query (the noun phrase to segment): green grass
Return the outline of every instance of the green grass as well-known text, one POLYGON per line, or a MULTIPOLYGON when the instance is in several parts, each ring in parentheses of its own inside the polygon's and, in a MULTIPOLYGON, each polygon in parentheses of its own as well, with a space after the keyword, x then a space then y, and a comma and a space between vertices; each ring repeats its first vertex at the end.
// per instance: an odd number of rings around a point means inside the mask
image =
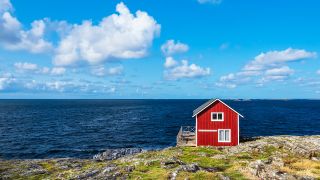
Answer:
POLYGON ((197 163, 199 166, 204 167, 213 167, 218 168, 222 170, 224 170, 230 167, 229 161, 224 159, 216 159, 211 157, 217 154, 221 154, 221 152, 215 149, 211 148, 201 147, 197 148, 191 147, 185 147, 187 148, 183 148, 183 154, 179 156, 179 159, 186 163, 190 164, 191 163, 197 163))
POLYGON ((233 180, 233 179, 236 180, 244 180, 248 179, 244 177, 243 174, 239 173, 241 172, 233 171, 227 171, 229 172, 225 172, 224 175, 228 177, 233 180))
POLYGON ((133 172, 129 175, 130 178, 135 179, 139 178, 146 179, 168 179, 169 173, 170 172, 163 168, 162 169, 159 161, 153 161, 155 162, 148 163, 148 165, 141 163, 138 165, 136 167, 133 172))
POLYGON ((216 173, 212 173, 203 171, 199 171, 195 173, 185 172, 179 172, 179 173, 176 179, 179 180, 183 180, 187 179, 194 180, 205 180, 210 179, 214 180, 219 179, 216 173))

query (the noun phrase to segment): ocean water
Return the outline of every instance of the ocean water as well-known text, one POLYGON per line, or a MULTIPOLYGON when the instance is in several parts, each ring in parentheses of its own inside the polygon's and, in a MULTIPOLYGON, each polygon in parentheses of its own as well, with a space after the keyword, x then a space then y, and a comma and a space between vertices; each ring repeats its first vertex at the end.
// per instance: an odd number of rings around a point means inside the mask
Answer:
MULTIPOLYGON (((140 147, 147 149, 154 149, 174 146, 180 126, 195 125, 195 121, 192 117, 192 111, 207 100, 0 100, 0 158, 10 159, 15 158, 44 158, 65 157, 88 158, 105 149, 116 148, 140 147)), ((260 100, 240 101, 226 100, 225 102, 246 117, 240 120, 240 136, 247 137, 273 135, 311 135, 320 134, 320 100, 260 100)))

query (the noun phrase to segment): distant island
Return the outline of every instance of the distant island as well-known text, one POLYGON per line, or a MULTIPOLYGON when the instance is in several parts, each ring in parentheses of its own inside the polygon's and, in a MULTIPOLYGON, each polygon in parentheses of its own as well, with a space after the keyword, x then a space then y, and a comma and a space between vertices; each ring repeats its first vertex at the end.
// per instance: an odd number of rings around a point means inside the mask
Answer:
POLYGON ((172 147, 154 151, 144 151, 140 149, 127 149, 109 150, 95 156, 91 159, 78 159, 68 158, 46 159, 18 160, 0 160, 0 179, 42 179, 46 178, 53 179, 187 179, 221 179, 225 180, 230 179, 320 179, 320 135, 314 136, 278 136, 260 137, 254 140, 242 143, 238 146, 230 147, 172 147))

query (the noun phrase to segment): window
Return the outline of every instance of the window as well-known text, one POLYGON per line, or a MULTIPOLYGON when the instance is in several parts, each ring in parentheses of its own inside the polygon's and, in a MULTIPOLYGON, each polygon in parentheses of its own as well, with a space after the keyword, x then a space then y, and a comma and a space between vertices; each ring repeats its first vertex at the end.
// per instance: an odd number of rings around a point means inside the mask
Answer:
POLYGON ((218 129, 218 142, 231 142, 231 130, 229 129, 218 129))
POLYGON ((224 119, 224 113, 222 112, 211 112, 211 121, 223 121, 224 119))

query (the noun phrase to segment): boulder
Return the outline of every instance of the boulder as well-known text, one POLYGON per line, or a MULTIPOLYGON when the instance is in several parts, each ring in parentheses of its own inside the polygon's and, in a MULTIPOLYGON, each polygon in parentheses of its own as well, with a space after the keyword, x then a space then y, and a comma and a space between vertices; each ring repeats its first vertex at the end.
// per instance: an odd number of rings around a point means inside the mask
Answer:
POLYGON ((192 163, 192 164, 185 165, 181 165, 181 170, 183 171, 192 172, 196 172, 200 170, 200 168, 196 163, 192 163))
POLYGON ((143 152, 143 149, 139 148, 122 148, 120 149, 109 149, 105 151, 94 156, 93 157, 94 160, 103 161, 110 160, 114 160, 123 157, 127 156, 132 155, 143 152))

